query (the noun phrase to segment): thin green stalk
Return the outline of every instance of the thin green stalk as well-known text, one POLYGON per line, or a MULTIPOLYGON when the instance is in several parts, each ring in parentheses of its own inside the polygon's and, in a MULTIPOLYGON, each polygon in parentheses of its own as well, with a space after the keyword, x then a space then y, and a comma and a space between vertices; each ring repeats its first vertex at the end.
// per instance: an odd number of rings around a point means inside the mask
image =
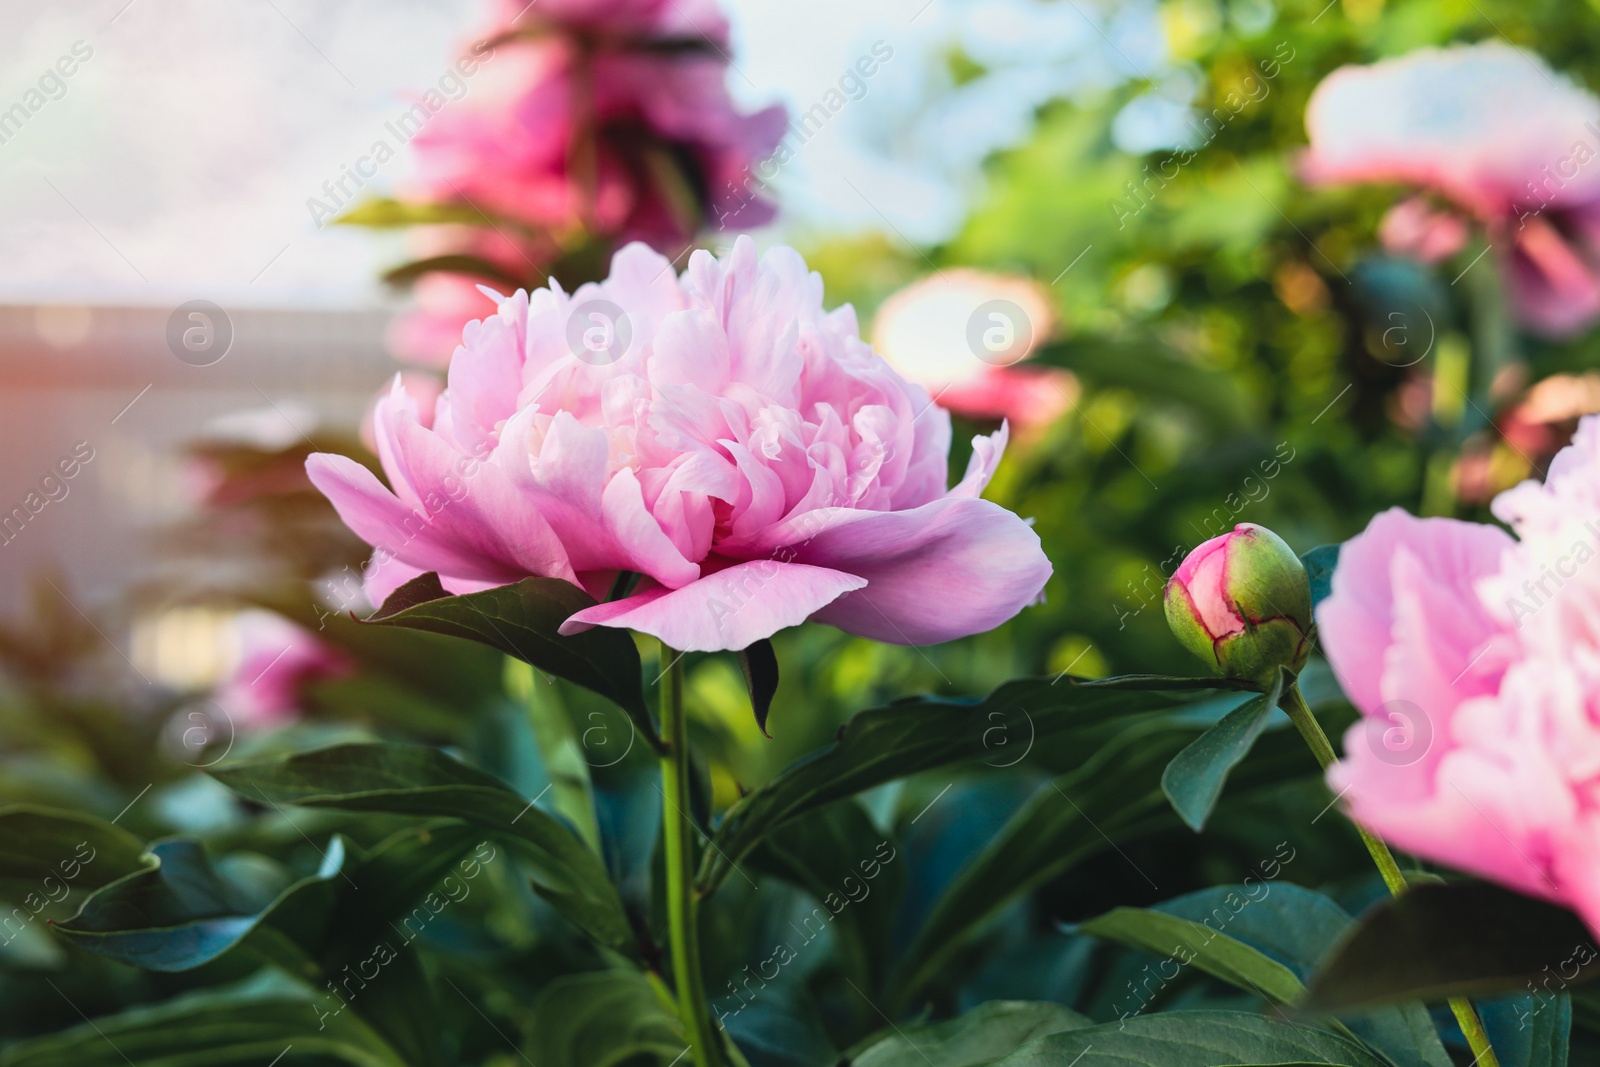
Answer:
MULTIPOLYGON (((1325 769, 1338 758, 1330 741, 1302 696, 1295 682, 1286 687, 1280 704, 1307 743, 1321 767, 1325 769)), ((1467 998, 1449 998, 1448 1003, 1474 1055, 1474 1064, 1478 1067, 1499 1067, 1499 1062, 1475 1010, 1467 998)), ((1384 843, 1357 825, 1357 830, 1391 894, 1397 897, 1407 890, 1407 883, 1393 855, 1384 843)))
POLYGON ((667 902, 672 968, 679 1015, 688 1037, 694 1067, 726 1067, 719 1036, 712 1021, 702 975, 696 899, 692 885, 694 859, 690 818, 689 750, 682 698, 683 674, 681 655, 663 643, 660 650, 662 668, 660 705, 661 733, 668 749, 661 758, 667 902))

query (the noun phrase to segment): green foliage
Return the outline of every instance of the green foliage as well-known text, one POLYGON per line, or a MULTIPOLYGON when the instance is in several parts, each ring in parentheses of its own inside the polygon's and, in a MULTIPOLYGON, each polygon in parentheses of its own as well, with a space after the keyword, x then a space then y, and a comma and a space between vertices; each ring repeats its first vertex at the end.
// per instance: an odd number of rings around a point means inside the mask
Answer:
POLYGON ((1114 1024, 1071 1030, 1035 1039, 1008 1056, 994 1062, 996 1067, 1064 1067, 1075 1062, 1087 1067, 1135 1064, 1144 1067, 1186 1067, 1202 1055, 1206 1064, 1290 1065, 1337 1064, 1347 1067, 1382 1067, 1383 1061, 1354 1042, 1329 1032, 1282 1018, 1223 1011, 1174 1011, 1114 1024))
POLYGON ((1246 757, 1277 706, 1283 687, 1282 675, 1269 691, 1241 704, 1177 755, 1162 773, 1161 787, 1177 813, 1194 831, 1202 830, 1219 798, 1230 771, 1246 757))
POLYGON ((630 637, 622 631, 600 626, 574 636, 561 636, 557 629, 568 617, 596 602, 581 590, 559 579, 527 578, 515 584, 464 596, 449 596, 434 575, 428 573, 402 585, 368 621, 375 624, 412 628, 476 640, 613 700, 627 712, 646 738, 660 745, 641 694, 639 655, 630 637))
POLYGON ((217 768, 212 774, 245 797, 257 797, 268 803, 407 815, 418 818, 460 818, 527 852, 534 868, 533 887, 555 908, 606 947, 625 952, 633 951, 634 942, 618 897, 598 857, 567 827, 491 776, 425 747, 394 745, 343 745, 297 755, 217 768))
POLYGON ((1554 977, 1561 987, 1600 976, 1600 959, 1583 924, 1569 911, 1482 882, 1423 884, 1367 913, 1312 982, 1308 1005, 1327 1011, 1404 999, 1436 1000, 1447 996, 1519 991, 1554 977))
POLYGON ((852 1067, 914 1067, 918 1064, 930 1064, 934 1067, 984 1067, 1035 1037, 1089 1026, 1091 1021, 1053 1003, 996 1001, 983 1004, 954 1020, 905 1028, 871 1044, 851 1059, 852 1067))

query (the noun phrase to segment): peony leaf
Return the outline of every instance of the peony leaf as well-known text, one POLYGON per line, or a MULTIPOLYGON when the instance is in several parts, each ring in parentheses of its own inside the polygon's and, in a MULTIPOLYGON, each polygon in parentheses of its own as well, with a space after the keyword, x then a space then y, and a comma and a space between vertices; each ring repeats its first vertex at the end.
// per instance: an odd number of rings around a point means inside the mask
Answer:
POLYGON ((1340 1065, 1344 1067, 1386 1067, 1381 1059, 1349 1039, 1319 1028, 1241 1012, 1180 1010, 1166 1012, 1056 1033, 1035 1039, 994 1063, 995 1067, 1191 1067, 1196 1064, 1219 1065, 1340 1065))
POLYGON ((1090 1019, 1050 1002, 994 1001, 983 1003, 954 1019, 937 1023, 899 1027, 872 1040, 863 1051, 849 1059, 850 1067, 984 1067, 1033 1038, 1090 1026, 1090 1019))
POLYGON ((572 636, 560 635, 559 628, 572 614, 597 603, 582 590, 560 579, 529 577, 514 584, 456 597, 447 593, 434 573, 419 576, 401 586, 366 621, 371 624, 403 627, 464 638, 486 644, 556 676, 599 693, 624 709, 647 742, 660 751, 661 744, 642 694, 640 658, 632 639, 625 631, 599 626, 572 636))
POLYGON ((1313 607, 1319 604, 1331 593, 1331 581, 1337 565, 1342 545, 1337 543, 1319 546, 1308 551, 1302 555, 1301 559, 1310 580, 1313 607))
POLYGON ((645 978, 631 971, 615 970, 562 977, 545 987, 534 1005, 530 1029, 532 1036, 531 1061, 538 1064, 581 1064, 585 1067, 607 1067, 644 1062, 668 1065, 688 1049, 676 1019, 668 1014, 645 978))
POLYGON ((191 994, 151 1007, 140 1007, 10 1046, 0 1058, 2 1067, 124 1067, 131 1062, 143 1067, 260 1067, 283 1055, 291 1045, 297 1056, 364 1067, 407 1067, 408 1062, 357 1016, 347 1011, 321 1019, 311 993, 293 989, 237 989, 191 994))
MULTIPOLYGON (((1227 935, 1288 967, 1300 983, 1305 981, 1354 922, 1350 915, 1331 898, 1280 879, 1283 869, 1297 858, 1297 850, 1286 840, 1279 843, 1271 857, 1259 857, 1252 876, 1243 884, 1206 888, 1153 906, 1154 911, 1200 924, 1227 935)), ((1418 1002, 1376 1008, 1343 1020, 1354 1035, 1388 1057, 1398 1067, 1450 1067, 1452 1061, 1444 1049, 1428 1010, 1418 1002)))
MULTIPOLYGON (((370 857, 361 858, 340 836, 329 841, 321 870, 289 887, 264 906, 247 900, 218 873, 196 843, 178 838, 155 843, 149 851, 160 865, 113 883, 91 897, 77 917, 55 927, 62 936, 84 950, 152 971, 182 971, 201 966, 242 945, 317 988, 340 977, 342 968, 382 964, 351 1005, 415 1065, 435 1065, 441 1062, 436 1015, 428 982, 408 944, 430 921, 434 911, 422 906, 431 897, 440 901, 440 883, 452 874, 461 857, 483 841, 481 832, 454 822, 400 831, 379 844, 370 857)), ((340 1003, 330 998, 324 1009, 336 1011, 340 1003)))
POLYGON ((1487 883, 1453 882, 1415 885, 1399 898, 1383 901, 1364 914, 1310 982, 1306 1010, 1329 1012, 1401 1000, 1439 1001, 1450 997, 1526 991, 1529 982, 1559 981, 1558 989, 1600 976, 1600 953, 1582 922, 1568 910, 1487 883))
POLYGON ((1240 705, 1174 757, 1162 774, 1161 787, 1176 812, 1191 829, 1200 832, 1214 809, 1231 770, 1245 758, 1276 709, 1283 686, 1282 674, 1271 690, 1240 705))
POLYGON ((564 916, 604 946, 632 955, 638 950, 619 897, 600 859, 564 824, 491 775, 425 746, 393 744, 344 744, 297 754, 216 767, 209 773, 245 797, 272 803, 463 820, 521 848, 535 866, 534 887, 564 916))
POLYGON ((1094 753, 1079 769, 1042 785, 966 865, 933 906, 897 966, 889 997, 891 1009, 910 1004, 982 925, 1018 898, 1087 859, 1137 834, 1174 825, 1157 785, 1159 770, 1182 742, 1182 735, 1149 727, 1132 730, 1093 749, 1094 753))
POLYGON ((906 864, 890 837, 877 829, 858 801, 844 801, 830 805, 807 818, 786 823, 763 841, 751 855, 750 868, 772 875, 803 889, 830 913, 837 954, 844 971, 866 992, 878 988, 891 955, 891 936, 907 878, 906 864))
POLYGON ((17 805, 0 809, 0 897, 39 912, 51 904, 66 901, 73 891, 92 891, 151 865, 144 857, 145 843, 130 832, 91 815, 30 805, 17 805))
POLYGON ((757 724, 765 736, 772 737, 766 727, 770 707, 779 683, 779 667, 774 648, 770 639, 762 639, 739 651, 738 656, 750 695, 757 724))
MULTIPOLYGON (((908 775, 954 764, 996 759, 995 737, 1027 738, 1024 755, 1035 741, 1063 743, 1081 738, 1084 752, 1132 723, 1171 714, 1191 705, 1182 697, 1085 685, 1053 684, 1051 678, 1008 681, 981 701, 917 697, 859 713, 842 726, 834 744, 795 763, 729 809, 703 859, 696 883, 702 893, 709 892, 731 873, 732 867, 776 827, 806 811, 908 775)), ((1023 758, 1008 755, 1003 765, 1009 766, 1023 758)))
POLYGON ((1164 957, 1177 957, 1177 962, 1189 964, 1228 983, 1279 1004, 1295 1004, 1306 991, 1299 978, 1288 967, 1239 940, 1196 921, 1143 908, 1119 907, 1077 926, 1075 930, 1164 957))

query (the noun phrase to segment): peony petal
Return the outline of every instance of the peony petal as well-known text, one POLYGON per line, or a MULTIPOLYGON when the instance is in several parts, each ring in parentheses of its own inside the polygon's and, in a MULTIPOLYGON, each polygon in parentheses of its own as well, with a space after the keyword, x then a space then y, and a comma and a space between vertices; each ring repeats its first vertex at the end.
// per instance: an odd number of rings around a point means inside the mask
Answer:
POLYGON ((1385 685, 1390 650, 1402 644, 1409 650, 1436 649, 1434 674, 1449 682, 1474 665, 1470 662, 1500 630, 1474 592, 1477 581, 1495 574, 1513 539, 1497 527, 1439 518, 1418 519, 1397 508, 1376 515, 1364 532, 1343 545, 1329 595, 1316 611, 1322 647, 1345 691, 1360 710, 1372 715, 1397 695, 1385 685), (1406 632, 1397 629, 1397 598, 1408 599, 1406 632), (1407 547, 1413 561, 1396 570, 1396 555, 1407 547), (1422 619, 1437 621, 1440 644, 1430 647, 1434 632, 1422 619))
POLYGON ((434 571, 472 577, 495 584, 511 583, 525 576, 503 566, 498 560, 487 559, 432 526, 427 516, 406 506, 365 467, 343 456, 319 453, 307 457, 306 469, 312 484, 328 498, 348 527, 377 550, 374 557, 392 557, 423 572, 434 571))
MULTIPOLYGON (((462 454, 404 413, 393 420, 398 460, 410 474, 426 508, 431 526, 484 559, 517 576, 557 577, 576 583, 576 576, 563 545, 528 494, 494 461, 497 457, 481 460, 462 454)), ((441 576, 474 581, 486 578, 476 569, 466 571, 440 570, 441 576)))
POLYGON ((933 644, 993 629, 1038 599, 1052 571, 1037 535, 1020 517, 987 500, 949 497, 906 512, 850 512, 811 539, 794 546, 796 562, 838 569, 868 579, 867 589, 843 597, 815 615, 818 620, 859 635, 898 644, 933 644))
POLYGON ((705 652, 742 649, 789 626, 797 625, 838 597, 867 585, 864 579, 827 568, 760 559, 728 567, 673 591, 658 587, 627 598, 586 609, 570 617, 561 627, 562 634, 579 632, 593 625, 627 628, 651 634, 677 650, 705 652))

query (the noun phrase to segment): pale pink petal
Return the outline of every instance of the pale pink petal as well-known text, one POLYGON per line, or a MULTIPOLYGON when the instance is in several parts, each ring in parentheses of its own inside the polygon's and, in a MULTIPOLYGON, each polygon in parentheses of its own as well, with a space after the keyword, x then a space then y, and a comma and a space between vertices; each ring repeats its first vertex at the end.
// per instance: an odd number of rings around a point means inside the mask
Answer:
POLYGON ((1408 650, 1426 656, 1426 678, 1471 683, 1476 677, 1474 659, 1503 628, 1490 615, 1474 592, 1477 581, 1494 573, 1513 540, 1499 528, 1447 519, 1418 519, 1396 508, 1377 515, 1364 532, 1343 545, 1329 595, 1317 610, 1321 644, 1346 693, 1361 711, 1375 713, 1388 699, 1424 697, 1428 691, 1414 681, 1402 681, 1414 667, 1404 662, 1408 650), (1397 690, 1386 686, 1392 650, 1398 646, 1405 650, 1394 653, 1397 690), (1407 606, 1403 614, 1396 603, 1403 598, 1407 606), (1405 562, 1399 561, 1402 548, 1407 550, 1405 562))
POLYGON ((966 498, 946 498, 906 512, 856 512, 794 548, 796 562, 836 569, 867 579, 866 589, 846 595, 816 615, 816 619, 862 636, 899 644, 934 644, 993 629, 1039 598, 1052 569, 1033 530, 1016 515, 988 501, 966 498))
POLYGON ((862 578, 823 567, 760 560, 740 564, 715 572, 677 590, 653 589, 622 600, 586 609, 569 618, 560 631, 569 634, 597 625, 632 629, 655 636, 679 651, 710 651, 740 649, 790 626, 798 625, 830 602, 867 584, 862 578))

